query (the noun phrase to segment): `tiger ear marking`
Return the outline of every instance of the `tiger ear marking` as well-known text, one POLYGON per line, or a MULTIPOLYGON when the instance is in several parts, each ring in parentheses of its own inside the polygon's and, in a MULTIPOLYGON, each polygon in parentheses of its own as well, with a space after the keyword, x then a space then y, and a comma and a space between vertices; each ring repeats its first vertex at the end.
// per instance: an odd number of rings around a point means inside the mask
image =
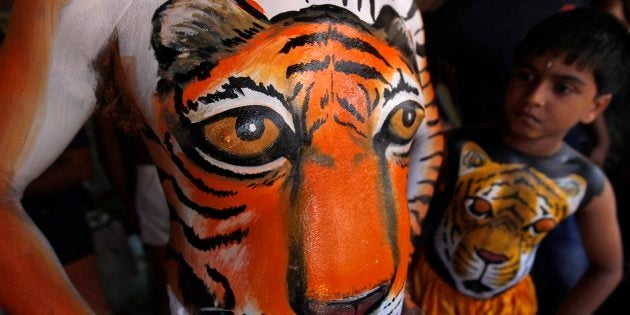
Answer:
POLYGON ((479 146, 473 142, 466 142, 462 147, 460 158, 459 173, 460 176, 468 173, 475 170, 488 164, 491 160, 488 154, 479 146))
POLYGON ((577 209, 585 194, 586 190, 587 182, 583 177, 576 174, 571 174, 564 177, 554 179, 559 188, 566 194, 567 199, 570 209, 571 214, 577 209))
POLYGON ((160 66, 160 75, 164 78, 171 80, 178 74, 186 74, 205 63, 210 68, 221 58, 234 52, 237 46, 247 42, 250 38, 264 30, 268 20, 253 5, 254 1, 196 0, 170 0, 163 4, 155 13, 152 20, 154 30, 151 42, 160 66))

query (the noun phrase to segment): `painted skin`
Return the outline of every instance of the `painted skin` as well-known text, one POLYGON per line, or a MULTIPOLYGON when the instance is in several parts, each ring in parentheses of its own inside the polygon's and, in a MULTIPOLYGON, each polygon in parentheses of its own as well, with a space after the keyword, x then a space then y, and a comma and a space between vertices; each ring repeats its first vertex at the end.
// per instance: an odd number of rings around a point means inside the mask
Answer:
MULTIPOLYGON (((275 313, 325 311, 331 308, 348 308, 356 296, 370 296, 371 291, 378 295, 376 308, 386 297, 395 300, 394 307, 400 307, 409 248, 405 185, 409 145, 425 115, 424 107, 417 102, 421 92, 414 63, 390 45, 375 31, 364 31, 345 23, 335 23, 331 13, 318 13, 319 23, 290 23, 290 27, 269 26, 239 48, 239 53, 225 58, 208 73, 186 83, 163 103, 161 134, 174 159, 181 161, 181 170, 170 170, 165 190, 172 198, 187 199, 222 210, 246 207, 228 220, 211 220, 185 206, 175 206, 171 245, 176 254, 169 268, 174 271, 187 265, 213 292, 228 291, 233 298, 218 298, 218 307, 243 310, 254 308, 275 313), (192 245, 214 237, 225 237, 223 244, 209 249, 192 245), (213 190, 227 193, 218 195, 199 192, 190 177, 199 179, 213 190), (257 300, 254 306, 242 301, 247 296, 286 296, 290 299, 257 300), (209 266, 229 280, 229 289, 206 271, 209 266), (185 129, 168 124, 175 120, 185 121, 185 129), (366 176, 374 179, 366 186, 366 176)), ((180 277, 170 277, 171 287, 186 290, 180 277)), ((357 302, 362 312, 375 309, 373 305, 364 306, 357 302)), ((179 291, 182 301, 187 302, 185 292, 179 291)), ((157 164, 166 171, 169 165, 157 164)))
MULTIPOLYGON (((3 248, 25 255, 8 257, 0 262, 7 275, 3 292, 15 292, 1 302, 12 313, 37 313, 35 301, 46 295, 49 308, 70 313, 87 313, 35 231, 25 223, 17 201, 22 187, 50 163, 93 110, 97 76, 90 67, 115 32, 118 36, 123 70, 131 96, 147 120, 147 141, 159 167, 173 215, 169 270, 171 286, 179 300, 191 311, 212 308, 247 313, 272 313, 350 311, 400 312, 408 259, 410 255, 408 197, 418 214, 428 201, 441 159, 441 133, 422 49, 422 26, 419 13, 411 1, 387 5, 333 1, 293 1, 279 8, 277 1, 202 1, 216 12, 237 8, 240 12, 216 23, 224 27, 207 28, 215 37, 193 37, 218 50, 205 55, 198 65, 210 60, 215 64, 188 77, 174 76, 182 58, 173 61, 155 60, 159 52, 147 48, 162 1, 107 1, 21 2, 15 9, 14 30, 7 36, 4 65, 17 64, 16 76, 4 76, 2 90, 11 106, 2 106, 2 115, 12 122, 2 125, 1 147, 9 149, 0 166, 2 188, 2 219, 8 223, 2 231, 3 248), (327 21, 289 21, 297 10, 317 4, 334 4, 337 17, 327 21), (199 105, 214 100, 208 94, 226 89, 221 84, 236 83, 236 99, 254 95, 255 103, 199 105), (293 46, 280 54, 289 39, 314 32, 331 34, 333 29, 354 44, 335 39, 293 46), (413 143, 415 168, 409 198, 406 189, 411 138, 422 139, 413 143), (358 47, 367 42, 390 64, 358 47), (258 21, 259 28, 247 23, 245 30, 225 24, 258 21), (33 27, 33 13, 48 18, 33 27), (29 276, 49 282, 30 281, 29 276)), ((193 1, 170 1, 185 10, 168 20, 190 20, 193 1)), ((418 228, 420 216, 413 218, 418 228)))

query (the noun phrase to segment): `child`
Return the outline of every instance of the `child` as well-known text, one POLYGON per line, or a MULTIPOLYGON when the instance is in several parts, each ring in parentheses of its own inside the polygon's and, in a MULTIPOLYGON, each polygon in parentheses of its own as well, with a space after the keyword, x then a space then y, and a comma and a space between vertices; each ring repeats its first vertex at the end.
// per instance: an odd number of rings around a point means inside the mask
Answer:
POLYGON ((591 266, 561 306, 559 312, 567 314, 593 313, 622 278, 621 244, 613 191, 604 173, 586 158, 566 145, 562 139, 576 123, 590 123, 606 108, 628 74, 628 35, 614 17, 581 9, 552 16, 532 29, 518 47, 514 67, 505 98, 508 125, 502 128, 481 128, 456 131, 450 136, 444 189, 445 203, 432 208, 427 219, 426 247, 414 270, 415 298, 426 314, 536 314, 537 308, 534 286, 529 274, 539 242, 562 220, 575 213, 591 266))

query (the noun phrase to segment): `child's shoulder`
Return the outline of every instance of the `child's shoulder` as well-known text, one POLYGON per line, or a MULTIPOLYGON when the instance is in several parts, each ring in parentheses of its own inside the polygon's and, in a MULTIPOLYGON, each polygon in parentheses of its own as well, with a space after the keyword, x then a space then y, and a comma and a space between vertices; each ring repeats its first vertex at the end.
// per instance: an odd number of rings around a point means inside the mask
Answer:
MULTIPOLYGON (((587 184, 587 192, 582 205, 587 204, 592 196, 600 194, 603 190, 607 177, 602 169, 585 156, 565 143, 561 151, 558 153, 557 162, 554 169, 558 172, 571 172, 579 175, 584 178, 587 184)), ((550 167, 554 167, 554 165, 550 165, 550 167)))

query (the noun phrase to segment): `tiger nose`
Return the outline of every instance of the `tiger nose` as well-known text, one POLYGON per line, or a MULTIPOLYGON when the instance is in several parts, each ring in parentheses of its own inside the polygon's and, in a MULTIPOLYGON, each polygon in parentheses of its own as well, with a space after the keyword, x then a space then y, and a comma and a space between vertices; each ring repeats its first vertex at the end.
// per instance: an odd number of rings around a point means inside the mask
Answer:
POLYGON ((478 249, 476 252, 479 257, 485 262, 489 264, 499 264, 504 262, 508 260, 507 256, 482 249, 478 249))
POLYGON ((358 295, 339 300, 326 302, 314 301, 309 302, 309 310, 311 314, 359 315, 372 313, 384 300, 387 292, 387 287, 384 285, 358 295))

